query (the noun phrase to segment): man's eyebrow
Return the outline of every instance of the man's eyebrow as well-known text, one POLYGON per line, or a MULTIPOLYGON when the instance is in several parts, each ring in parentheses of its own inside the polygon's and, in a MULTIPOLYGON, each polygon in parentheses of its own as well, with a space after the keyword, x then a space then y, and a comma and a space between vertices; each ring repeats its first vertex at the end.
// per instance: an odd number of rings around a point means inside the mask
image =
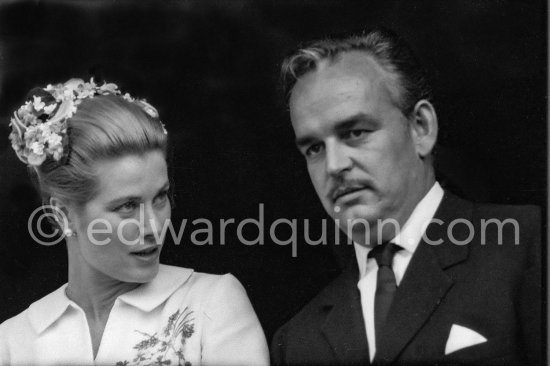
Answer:
POLYGON ((295 141, 296 146, 300 149, 301 148, 308 145, 315 140, 314 138, 309 136, 304 136, 306 137, 297 138, 295 141))
MULTIPOLYGON (((350 129, 354 127, 360 123, 368 123, 373 124, 377 123, 375 119, 371 116, 365 113, 361 112, 336 123, 334 130, 338 132, 350 129)), ((315 141, 315 137, 307 136, 296 138, 295 143, 298 148, 306 146, 315 141)))
POLYGON ((170 189, 170 182, 167 181, 158 191, 157 194, 163 193, 162 192, 170 189))
POLYGON ((363 113, 359 113, 357 114, 352 116, 341 121, 336 124, 335 129, 337 131, 347 130, 356 126, 357 124, 362 123, 368 123, 372 124, 376 123, 376 120, 371 116, 367 114, 363 113))

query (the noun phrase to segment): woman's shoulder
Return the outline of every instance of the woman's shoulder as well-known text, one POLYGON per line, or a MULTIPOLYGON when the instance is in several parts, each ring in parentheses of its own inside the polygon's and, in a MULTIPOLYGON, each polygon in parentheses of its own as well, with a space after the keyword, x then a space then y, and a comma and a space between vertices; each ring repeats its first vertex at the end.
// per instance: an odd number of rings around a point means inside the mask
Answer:
POLYGON ((65 309, 67 304, 66 297, 63 295, 66 284, 38 300, 34 302, 27 308, 18 314, 6 320, 0 324, 0 337, 4 337, 8 334, 12 335, 17 334, 22 335, 27 334, 27 330, 38 330, 47 325, 47 323, 60 315, 65 309))
POLYGON ((238 279, 233 274, 213 274, 201 272, 197 272, 188 268, 166 265, 161 265, 159 273, 159 280, 165 281, 169 278, 179 279, 181 281, 185 279, 179 289, 189 295, 198 296, 204 299, 207 298, 217 297, 231 294, 239 296, 246 295, 246 291, 238 279))
POLYGON ((182 279, 187 277, 194 286, 202 286, 223 285, 234 286, 240 283, 236 277, 230 273, 224 274, 215 274, 200 272, 198 272, 190 268, 162 264, 160 265, 159 276, 161 278, 170 277, 182 279))
POLYGON ((7 334, 12 334, 14 330, 20 329, 19 330, 23 329, 29 325, 28 314, 28 308, 18 314, 14 316, 3 321, 0 325, 0 338, 3 338, 7 334))

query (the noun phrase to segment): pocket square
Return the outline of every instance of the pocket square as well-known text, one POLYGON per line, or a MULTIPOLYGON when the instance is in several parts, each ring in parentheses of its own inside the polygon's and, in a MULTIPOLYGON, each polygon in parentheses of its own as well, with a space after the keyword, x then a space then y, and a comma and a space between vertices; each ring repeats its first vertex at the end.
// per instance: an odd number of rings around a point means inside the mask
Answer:
POLYGON ((472 346, 483 343, 488 340, 480 334, 468 328, 455 324, 453 324, 451 328, 449 336, 446 344, 445 351, 445 355, 446 355, 464 348, 472 346))

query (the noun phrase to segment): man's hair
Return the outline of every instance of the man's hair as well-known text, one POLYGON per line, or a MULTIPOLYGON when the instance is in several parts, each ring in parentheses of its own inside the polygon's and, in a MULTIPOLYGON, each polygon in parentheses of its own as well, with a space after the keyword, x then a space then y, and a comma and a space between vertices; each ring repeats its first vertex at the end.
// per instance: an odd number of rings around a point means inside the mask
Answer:
POLYGON ((316 70, 320 62, 327 60, 333 62, 344 53, 352 51, 361 51, 372 57, 387 71, 396 76, 400 92, 399 101, 399 108, 405 116, 409 116, 417 102, 422 99, 431 100, 433 96, 427 73, 418 60, 409 45, 395 33, 387 29, 381 28, 376 28, 369 31, 342 37, 314 41, 302 47, 286 58, 283 63, 281 73, 284 93, 287 103, 294 86, 300 77, 312 71, 316 70))

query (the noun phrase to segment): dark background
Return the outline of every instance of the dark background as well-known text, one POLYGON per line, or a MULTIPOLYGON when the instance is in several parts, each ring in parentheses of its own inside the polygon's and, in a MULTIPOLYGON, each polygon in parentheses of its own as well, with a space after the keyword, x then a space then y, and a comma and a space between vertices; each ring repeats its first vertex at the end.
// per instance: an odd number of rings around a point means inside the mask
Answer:
MULTIPOLYGON (((455 192, 478 201, 546 205, 547 139, 546 1, 453 0, 449 1, 279 1, 87 1, 8 1, 0 2, 0 137, 0 202, 0 321, 13 316, 66 281, 67 264, 64 244, 48 247, 35 244, 27 233, 27 218, 40 202, 30 183, 24 166, 16 159, 7 140, 9 118, 31 88, 78 77, 86 79, 93 75, 118 84, 122 90, 147 99, 159 110, 174 143, 175 220, 207 218, 215 223, 222 219, 258 218, 258 204, 264 203, 266 239, 270 223, 279 218, 311 219, 311 238, 318 238, 321 219, 326 217, 310 183, 303 160, 294 147, 292 130, 277 86, 279 65, 283 57, 302 41, 382 24, 405 36, 434 77, 435 99, 441 130, 436 162, 440 179, 455 192)), ((247 246, 237 241, 235 225, 228 227, 225 246, 219 245, 219 230, 214 238, 215 245, 193 246, 187 239, 194 228, 189 222, 182 245, 166 244, 161 261, 215 273, 233 272, 244 284, 269 339, 274 331, 340 271, 330 246, 307 246, 303 239, 303 224, 298 225, 298 257, 292 258, 290 246, 279 246, 267 239, 264 245, 247 246)), ((253 239, 258 233, 249 227, 246 234, 253 239)))

